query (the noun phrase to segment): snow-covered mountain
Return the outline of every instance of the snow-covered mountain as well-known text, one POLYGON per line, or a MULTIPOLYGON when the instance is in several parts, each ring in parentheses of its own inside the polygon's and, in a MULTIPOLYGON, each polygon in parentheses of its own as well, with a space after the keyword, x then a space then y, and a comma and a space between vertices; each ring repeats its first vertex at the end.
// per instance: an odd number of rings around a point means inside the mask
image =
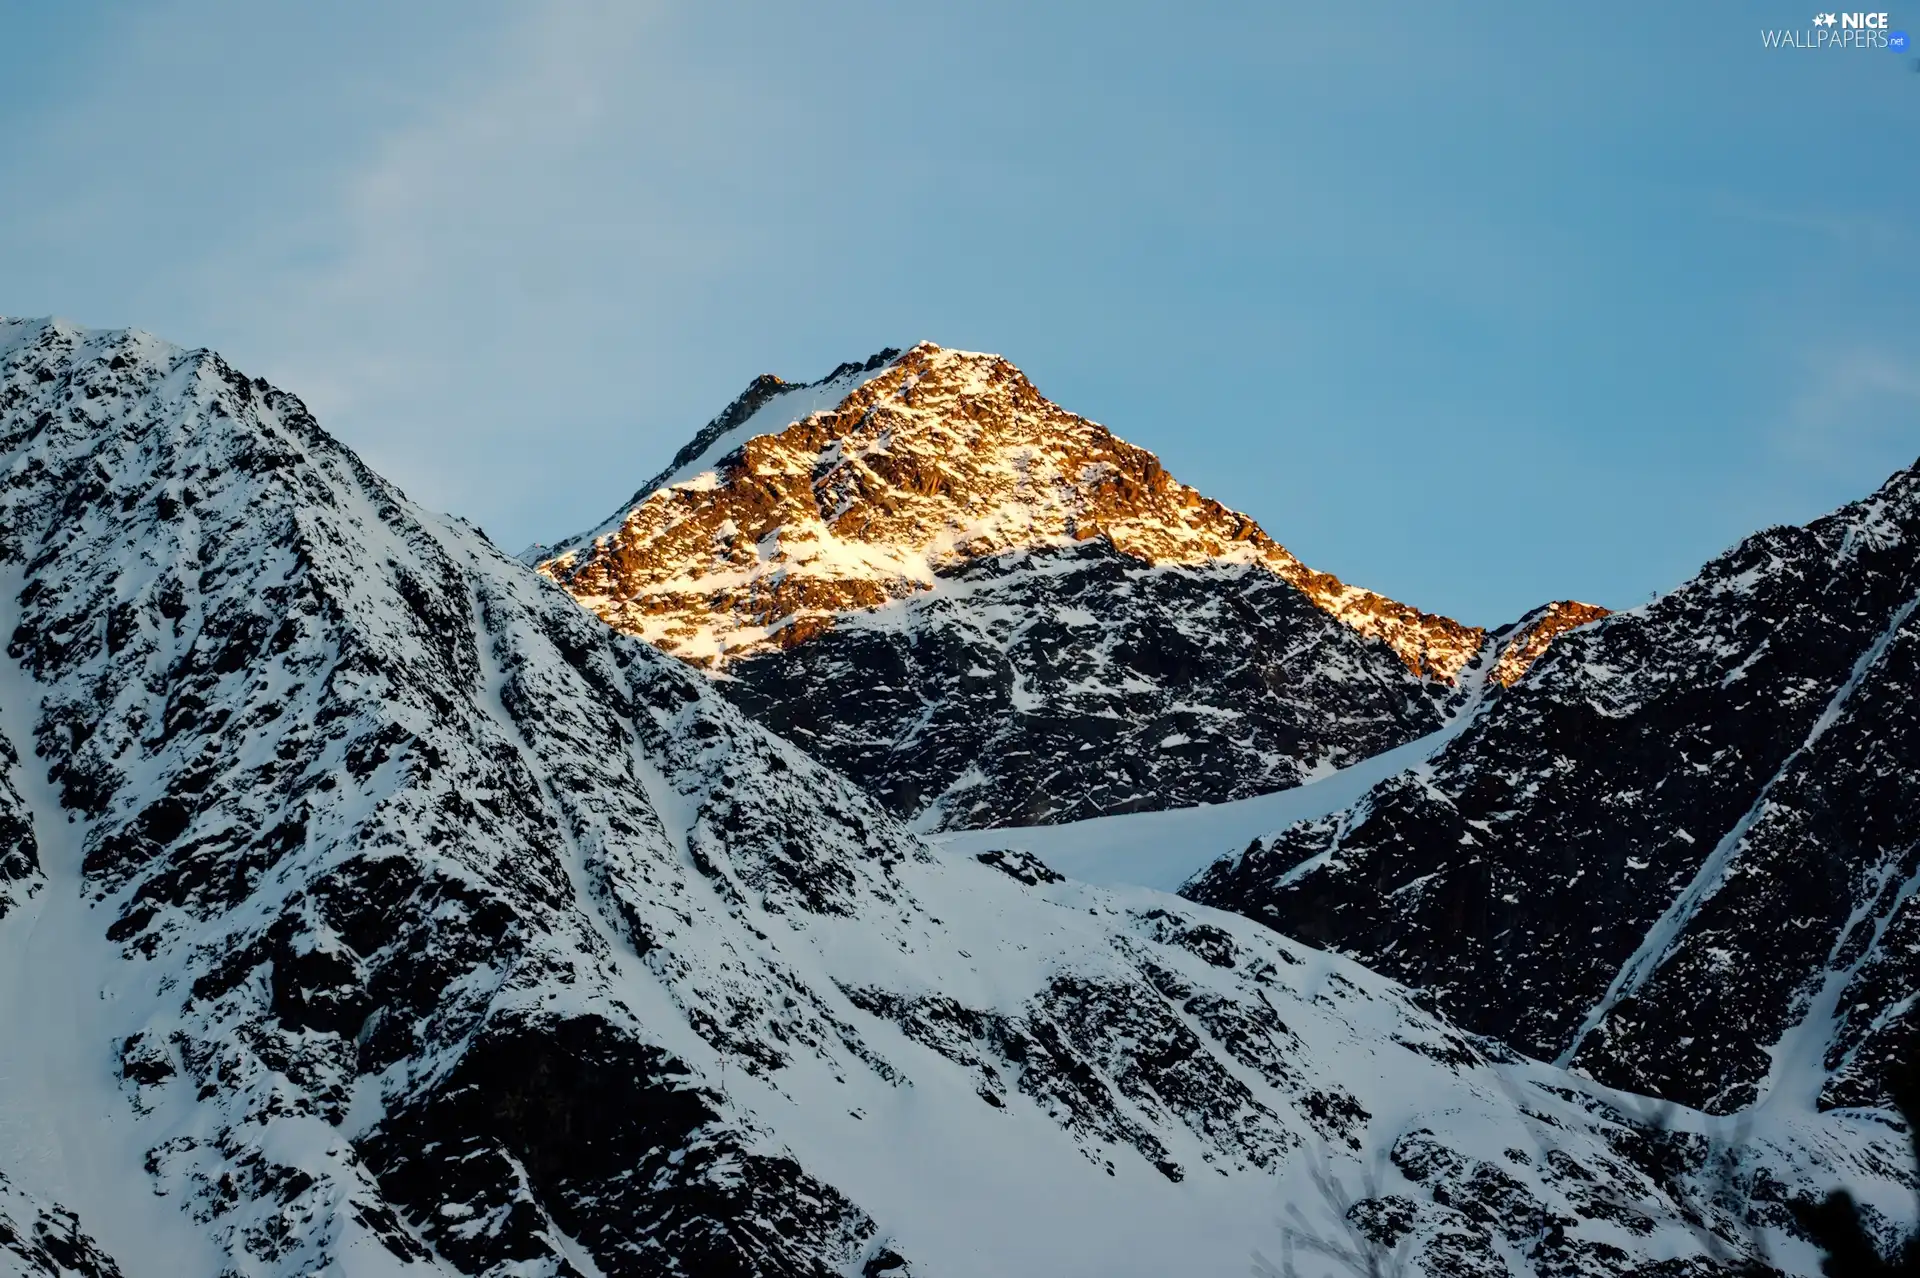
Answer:
MULTIPOLYGON (((611 625, 724 674, 723 690, 751 714, 857 780, 891 809, 928 829, 1021 825, 1233 799, 1291 787, 1436 730, 1466 693, 1463 677, 1492 641, 1486 631, 1421 612, 1306 567, 1249 520, 1172 479, 1153 455, 1050 403, 1005 359, 925 345, 842 366, 820 382, 796 386, 762 376, 622 510, 590 532, 528 557, 611 625)), ((1559 628, 1600 611, 1564 603, 1497 637, 1500 677, 1514 679, 1559 628)))
POLYGON ((1404 1245, 1422 1273, 1445 1274, 1700 1273, 1760 1237, 1791 1272, 1812 1273, 1813 1254, 1789 1236, 1779 1196, 1848 1180, 1885 1211, 1901 1211, 1895 1140, 1872 1116, 1772 1112, 1729 1154, 1726 1123, 1684 1110, 1651 1124, 1634 1100, 1462 1035, 1391 982, 1237 917, 1153 892, 1076 885, 1015 852, 935 853, 842 778, 743 718, 697 672, 603 626, 463 522, 424 513, 321 431, 299 401, 201 351, 46 321, 0 321, 0 603, 9 640, 0 679, 7 910, 0 939, 0 1274, 630 1276, 1164 1275, 1243 1272, 1255 1247, 1280 1255, 1282 1210, 1336 1241, 1404 1245))
POLYGON ((1920 469, 1908 469, 1868 498, 1803 527, 1770 528, 1740 544, 1672 594, 1564 637, 1434 759, 1380 784, 1349 810, 1289 827, 1210 869, 1186 889, 1192 898, 1241 911, 1429 990, 1463 1024, 1617 1085, 1728 1113, 1759 1101, 1839 1107, 1884 1103, 1889 1066, 1920 1034, 1920 591, 1920 469))

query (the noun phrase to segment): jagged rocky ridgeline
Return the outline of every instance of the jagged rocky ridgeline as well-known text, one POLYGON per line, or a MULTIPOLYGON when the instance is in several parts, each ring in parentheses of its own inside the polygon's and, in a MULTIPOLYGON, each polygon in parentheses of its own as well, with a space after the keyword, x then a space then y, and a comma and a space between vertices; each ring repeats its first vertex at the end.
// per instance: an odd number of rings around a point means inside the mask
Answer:
POLYGON ((1051 403, 1007 360, 923 344, 840 367, 822 381, 798 386, 762 376, 618 513, 593 531, 527 557, 610 625, 723 674, 722 690, 746 711, 858 781, 894 812, 934 830, 1034 824, 1232 799, 1287 788, 1433 731, 1469 696, 1469 669, 1515 678, 1557 632, 1602 610, 1562 603, 1496 638, 1309 570, 1250 520, 1171 478, 1152 454, 1051 403))
POLYGON ((1463 1023, 1543 1059, 1560 1059, 1616 1085, 1727 1113, 1756 1103, 1845 1107, 1886 1103, 1888 1067, 1920 1034, 1920 539, 1920 471, 1908 469, 1867 498, 1806 526, 1772 528, 1744 541, 1665 598, 1565 636, 1433 761, 1378 786, 1350 811, 1288 829, 1209 869, 1185 890, 1192 898, 1240 911, 1429 990, 1463 1023))
POLYGON ((1116 893, 1062 881, 1028 858, 938 856, 850 784, 744 718, 688 667, 606 628, 465 524, 422 512, 321 431, 297 400, 222 363, 140 334, 0 322, 0 601, 9 642, 0 677, 6 911, 0 931, 0 1273, 269 1278, 418 1274, 567 1278, 1229 1273, 1282 1246, 1274 1219, 1290 1201, 1334 1237, 1404 1246, 1422 1273, 1467 1275, 1716 1272, 1709 1259, 1764 1235, 1793 1272, 1812 1274, 1814 1255, 1791 1236, 1779 1195, 1850 1179, 1886 1211, 1901 1210, 1891 1134, 1864 1117, 1767 1116, 1729 1174, 1769 1191, 1724 1195, 1713 1122, 1688 1111, 1650 1128, 1631 1100, 1459 1033, 1386 980, 1242 919, 1143 890, 1116 893), (1362 1200, 1328 1218, 1329 1192, 1362 1200))

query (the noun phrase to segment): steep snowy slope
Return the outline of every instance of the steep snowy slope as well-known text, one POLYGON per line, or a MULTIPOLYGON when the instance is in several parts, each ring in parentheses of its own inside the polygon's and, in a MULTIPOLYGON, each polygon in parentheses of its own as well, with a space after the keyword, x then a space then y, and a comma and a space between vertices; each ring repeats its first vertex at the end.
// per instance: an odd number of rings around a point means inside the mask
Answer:
MULTIPOLYGON (((1476 698, 1440 730, 1292 788, 1232 801, 1015 828, 986 828, 927 834, 928 840, 943 850, 974 854, 999 848, 1028 852, 1066 876, 1093 884, 1140 886, 1173 893, 1219 860, 1222 848, 1242 848, 1284 826, 1326 816, 1351 806, 1374 785, 1430 758, 1470 723, 1476 698)), ((1494 687, 1479 681, 1482 698, 1494 687)))
MULTIPOLYGON (((1155 457, 1049 402, 1006 360, 921 344, 799 387, 762 377, 613 520, 538 557, 541 568, 605 620, 689 660, 725 669, 724 689, 741 707, 860 782, 892 810, 932 829, 1031 824, 1245 797, 1293 786, 1436 729, 1460 694, 1459 675, 1489 641, 1486 632, 1423 613, 1307 568, 1250 521, 1170 478, 1155 457)), ((1564 622, 1597 610, 1544 616, 1502 669, 1516 675, 1564 622)))
POLYGON ((698 673, 604 627, 465 525, 421 512, 320 431, 298 401, 223 364, 140 335, 19 321, 0 323, 0 540, 7 649, 0 699, 15 865, 0 951, 0 1272, 174 1275, 809 1276, 1243 1273, 1253 1248, 1280 1249, 1275 1216, 1290 1202, 1335 1237, 1402 1241, 1429 1274, 1606 1274, 1773 1240, 1791 1271, 1812 1273, 1811 1252, 1783 1233, 1779 1193, 1850 1180, 1885 1211, 1904 1210, 1888 1130, 1865 1116, 1777 1115, 1723 1166, 1725 1124, 1689 1112, 1650 1130, 1632 1101, 1465 1038, 1388 981, 1242 920, 1144 890, 1109 891, 1061 881, 1030 857, 935 855, 848 783, 739 716, 698 673), (1327 1220, 1326 1176, 1362 1203, 1327 1220))
POLYGON ((1560 1058, 1616 1084, 1727 1112, 1758 1100, 1843 1106, 1884 1101, 1887 1064, 1920 1029, 1920 532, 1920 472, 1906 470, 1870 498, 1804 527, 1774 528, 1745 541, 1666 598, 1565 637, 1432 762, 1385 782, 1348 811, 1294 826, 1213 867, 1187 889, 1193 898, 1242 911, 1428 989, 1462 1022, 1546 1059, 1560 1058))

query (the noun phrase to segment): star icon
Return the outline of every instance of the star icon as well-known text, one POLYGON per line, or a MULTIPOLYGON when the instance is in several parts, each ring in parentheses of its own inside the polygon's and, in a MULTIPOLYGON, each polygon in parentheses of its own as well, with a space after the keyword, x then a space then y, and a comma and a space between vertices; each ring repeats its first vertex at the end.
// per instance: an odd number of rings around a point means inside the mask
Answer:
POLYGON ((1836 24, 1837 18, 1834 13, 1823 13, 1816 16, 1813 20, 1813 25, 1823 27, 1830 27, 1836 24))

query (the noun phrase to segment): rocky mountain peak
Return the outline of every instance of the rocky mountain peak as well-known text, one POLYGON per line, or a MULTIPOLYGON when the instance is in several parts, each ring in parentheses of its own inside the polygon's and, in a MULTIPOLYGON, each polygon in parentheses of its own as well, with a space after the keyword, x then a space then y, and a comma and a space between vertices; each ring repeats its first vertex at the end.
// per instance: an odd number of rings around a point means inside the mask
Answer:
POLYGON ((1610 615, 1610 610, 1574 600, 1561 600, 1542 606, 1523 618, 1503 647, 1491 673, 1492 679, 1503 687, 1510 687, 1521 679, 1558 636, 1574 628, 1610 615))
POLYGON ((724 666, 757 651, 794 646, 826 630, 843 614, 881 606, 928 589, 937 573, 1012 550, 1060 547, 1102 539, 1135 560, 1152 565, 1254 564, 1273 572, 1346 627, 1384 642, 1418 676, 1450 683, 1481 648, 1485 631, 1412 608, 1306 567, 1251 520, 1173 478, 1155 456, 1047 400, 1018 368, 1001 356, 953 350, 924 342, 897 356, 886 353, 801 388, 764 376, 689 444, 662 475, 606 524, 545 554, 538 567, 609 623, 694 663, 724 666))
POLYGON ((1051 402, 1006 358, 925 344, 883 353, 800 387, 763 375, 610 521, 529 561, 611 625, 723 676, 721 691, 759 721, 798 742, 924 829, 1057 823, 1122 812, 1226 801, 1288 788, 1438 730, 1495 671, 1509 683, 1563 630, 1604 612, 1583 604, 1553 604, 1494 634, 1404 605, 1307 567, 1248 518, 1173 478, 1154 454, 1051 402))

